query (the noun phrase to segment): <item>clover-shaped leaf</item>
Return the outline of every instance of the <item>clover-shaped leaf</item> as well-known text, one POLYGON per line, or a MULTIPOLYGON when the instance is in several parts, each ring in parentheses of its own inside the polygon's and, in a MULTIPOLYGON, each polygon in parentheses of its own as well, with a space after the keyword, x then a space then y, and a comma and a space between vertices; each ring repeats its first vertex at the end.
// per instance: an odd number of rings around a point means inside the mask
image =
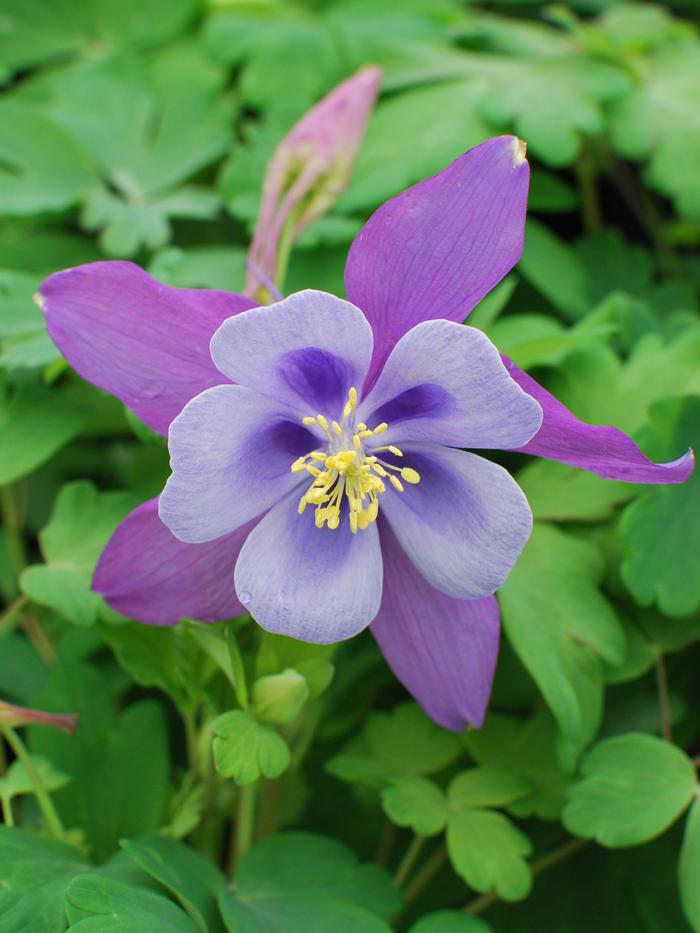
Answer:
POLYGON ((89 481, 77 481, 63 487, 56 501, 51 519, 40 534, 40 543, 46 564, 30 566, 23 571, 20 582, 23 591, 36 602, 57 609, 77 625, 90 625, 95 621, 101 598, 90 589, 91 577, 100 554, 116 526, 137 504, 136 498, 129 492, 99 492, 89 481))
POLYGON ((223 714, 214 721, 213 726, 215 737, 213 745, 216 766, 219 773, 226 777, 231 777, 241 786, 253 783, 262 776, 272 779, 279 777, 288 767, 290 760, 289 748, 283 738, 272 728, 259 722, 251 715, 241 710, 235 710, 223 714))
POLYGON ((571 833, 587 838, 594 838, 600 843, 612 848, 636 845, 646 842, 663 832, 689 804, 697 784, 696 773, 692 763, 682 750, 658 737, 641 733, 631 733, 602 741, 584 757, 581 767, 581 779, 571 786, 563 815, 564 824, 571 833))
POLYGON ((449 812, 447 828, 447 844, 450 860, 457 873, 475 890, 482 892, 492 890, 505 901, 513 901, 525 898, 531 886, 532 876, 525 859, 533 851, 530 841, 505 815, 494 811, 492 807, 505 806, 526 795, 530 791, 527 783, 508 772, 492 768, 475 768, 458 774, 452 781, 448 790, 449 812))

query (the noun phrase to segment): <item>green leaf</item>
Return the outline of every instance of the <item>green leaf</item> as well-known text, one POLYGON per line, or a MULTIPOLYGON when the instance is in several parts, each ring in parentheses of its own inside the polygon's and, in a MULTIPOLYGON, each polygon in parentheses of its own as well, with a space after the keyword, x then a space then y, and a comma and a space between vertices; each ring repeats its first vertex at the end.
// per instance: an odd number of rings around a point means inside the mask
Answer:
POLYGON ((409 933, 491 933, 492 928, 481 919, 455 911, 440 910, 426 915, 411 926, 409 933))
POLYGON ((613 848, 637 845, 648 841, 663 832, 688 806, 696 787, 697 780, 693 764, 680 749, 657 737, 640 732, 603 740, 585 756, 581 765, 581 779, 570 787, 568 799, 563 815, 564 824, 570 832, 585 838, 595 838, 600 844, 613 848))
POLYGON ((95 621, 102 598, 91 591, 91 578, 100 554, 118 524, 138 503, 136 497, 127 492, 99 492, 89 481, 79 481, 63 486, 57 498, 50 520, 38 537, 46 564, 30 566, 23 571, 20 582, 23 592, 37 603, 56 609, 77 625, 91 625, 95 621))
POLYGON ((324 933, 328 929, 349 930, 359 933, 388 933, 389 928, 384 921, 401 909, 402 899, 385 870, 374 864, 358 864, 355 854, 336 840, 306 833, 283 833, 263 841, 242 858, 235 880, 235 893, 223 892, 220 899, 221 910, 228 929, 233 933, 324 933))
POLYGON ((121 843, 122 848, 142 870, 162 884, 169 892, 175 896, 200 930, 216 933, 224 929, 217 909, 217 896, 226 884, 226 878, 217 866, 189 847, 162 836, 153 835, 134 841, 125 839, 121 843))
MULTIPOLYGON (((627 89, 629 82, 623 71, 614 66, 580 54, 573 56, 562 41, 560 54, 544 53, 534 49, 531 60, 520 60, 514 57, 503 58, 500 71, 501 81, 483 98, 482 111, 490 123, 501 125, 512 122, 518 135, 527 141, 532 153, 546 164, 557 167, 571 164, 579 153, 582 135, 598 135, 604 128, 601 105, 618 96, 627 89)), ((548 44, 553 45, 551 32, 548 44)))
POLYGON ((26 385, 0 400, 0 486, 9 483, 31 472, 50 458, 62 447, 80 433, 87 420, 87 413, 58 391, 26 385))
POLYGON ((611 116, 611 138, 616 151, 627 159, 648 159, 647 178, 655 188, 673 199, 678 212, 696 219, 700 217, 700 177, 697 166, 700 155, 700 90, 696 79, 700 65, 700 43, 693 34, 666 42, 642 63, 640 85, 616 104, 611 116))
POLYGON ((532 852, 532 846, 528 838, 522 833, 502 814, 485 810, 469 809, 451 815, 448 823, 447 834, 447 844, 450 860, 456 872, 476 891, 483 892, 493 890, 504 901, 521 900, 527 896, 532 882, 531 873, 525 859, 532 852))
POLYGON ((680 854, 678 869, 678 879, 681 901, 686 918, 694 931, 700 930, 700 803, 696 799, 691 807, 687 818, 683 843, 680 854))
POLYGON ((592 302, 584 269, 573 250, 546 227, 534 219, 528 219, 524 252, 518 268, 523 277, 562 313, 570 320, 578 320, 591 308, 592 302))
POLYGON ((456 736, 439 727, 428 718, 415 703, 408 702, 397 706, 391 713, 375 712, 371 714, 360 737, 350 742, 343 751, 328 762, 326 770, 343 780, 361 783, 371 787, 380 788, 388 784, 393 777, 435 773, 450 763, 459 755, 460 747, 456 736))
POLYGON ((190 19, 195 9, 194 0, 120 0, 119 4, 108 0, 93 0, 87 5, 76 2, 68 2, 59 7, 48 7, 42 4, 25 3, 21 0, 6 0, 3 10, 5 22, 0 38, 0 60, 3 69, 0 73, 2 79, 14 72, 83 52, 87 54, 103 54, 111 49, 144 47, 173 38, 190 19))
MULTIPOLYGON (((700 607, 700 578, 697 572, 696 556, 700 549, 700 470, 696 470, 684 485, 652 487, 650 491, 627 507, 619 524, 622 547, 622 575, 634 598, 645 607, 655 602, 666 615, 685 617, 700 607)), ((689 446, 700 449, 700 397, 691 397, 684 399, 671 399, 657 402, 650 410, 650 428, 645 437, 645 448, 651 450, 654 458, 662 461, 672 459, 689 446)))
POLYGON ((317 645, 296 640, 288 637, 263 631, 257 661, 257 672, 259 676, 277 674, 291 668, 303 676, 307 683, 309 695, 314 698, 319 696, 329 685, 333 676, 334 668, 329 659, 333 655, 335 647, 331 645, 317 645))
POLYGON ((84 874, 73 878, 66 891, 67 912, 71 930, 76 930, 80 933, 107 933, 112 930, 116 933, 197 933, 198 928, 173 902, 158 894, 105 877, 84 874))
POLYGON ((447 804, 444 793, 435 783, 426 778, 414 776, 415 777, 395 778, 389 786, 382 791, 381 797, 383 809, 391 821, 397 825, 412 828, 415 833, 422 836, 431 836, 443 831, 447 817, 447 804))
POLYGON ((288 723, 295 719, 301 711, 309 696, 309 689, 305 679, 300 673, 292 668, 288 668, 281 673, 268 675, 260 678, 253 684, 252 696, 255 715, 262 721, 280 725, 288 723))
POLYGON ((8 370, 43 367, 61 358, 60 354, 48 335, 43 316, 33 300, 33 296, 37 289, 40 280, 38 276, 27 272, 2 269, 0 273, 0 366, 8 370))
POLYGON ((35 930, 42 933, 61 933, 65 930, 64 891, 73 876, 88 869, 88 865, 82 856, 71 847, 55 841, 34 836, 24 830, 0 826, 0 876, 3 880, 0 890, 0 933, 15 933, 35 930))
POLYGON ((547 710, 540 710, 526 722, 494 713, 489 714, 484 725, 480 730, 467 732, 462 739, 467 748, 479 764, 506 770, 512 775, 521 776, 529 786, 529 792, 507 804, 509 811, 519 817, 535 816, 545 820, 557 819, 562 809, 569 780, 559 764, 556 754, 557 731, 555 721, 547 710))
POLYGON ((462 808, 482 808, 507 806, 520 799, 527 796, 530 791, 530 786, 526 780, 506 770, 492 767, 471 768, 459 774, 450 783, 449 792, 450 804, 462 808))
POLYGON ((262 776, 272 779, 279 777, 288 767, 290 760, 289 748, 282 737, 270 727, 259 722, 246 712, 238 710, 221 714, 212 724, 216 736, 213 744, 216 767, 220 774, 226 777, 231 777, 240 785, 252 784, 262 776))
POLYGON ((624 657, 624 634, 616 614, 597 586, 604 570, 601 556, 594 545, 566 534, 551 526, 536 524, 530 541, 499 593, 505 630, 513 647, 541 690, 562 731, 561 762, 571 769, 581 752, 595 736, 600 722, 603 692, 603 662, 620 663, 624 657))
POLYGON ((120 664, 140 685, 157 687, 167 693, 180 708, 190 699, 190 690, 196 688, 196 677, 192 654, 192 646, 183 636, 182 630, 178 628, 151 627, 138 623, 103 624, 101 631, 105 640, 115 653, 120 664))
POLYGON ((37 110, 15 100, 5 99, 0 105, 0 212, 4 215, 29 215, 46 211, 56 211, 71 206, 84 197, 96 181, 96 174, 88 154, 82 146, 54 121, 37 110), (39 146, 35 143, 39 138, 43 143, 39 146))
MULTIPOLYGON (((23 762, 15 760, 0 779, 0 796, 10 801, 13 797, 33 793, 35 786, 23 762)), ((69 780, 68 776, 56 769, 51 762, 38 756, 33 756, 33 762, 47 791, 53 791, 65 785, 69 780)))
POLYGON ((159 87, 145 67, 130 59, 89 62, 60 73, 32 88, 32 96, 43 103, 46 112, 81 144, 98 166, 103 186, 92 191, 83 212, 83 222, 87 229, 101 231, 102 246, 112 255, 132 255, 142 244, 152 248, 164 245, 169 237, 171 217, 209 218, 215 215, 219 202, 215 192, 182 183, 223 154, 229 142, 232 111, 230 102, 197 89, 177 86, 159 87))
POLYGON ((96 860, 103 860, 115 850, 121 837, 139 835, 161 825, 169 792, 169 765, 166 724, 163 708, 153 700, 140 700, 118 715, 108 680, 102 670, 63 657, 60 665, 53 668, 46 688, 35 698, 33 706, 49 710, 79 712, 80 726, 72 736, 39 727, 29 729, 31 750, 43 756, 72 779, 69 783, 54 793, 53 798, 66 828, 82 828, 96 860))
POLYGON ((595 522, 610 518, 616 513, 617 507, 635 496, 637 488, 631 484, 606 479, 563 463, 542 459, 534 460, 518 473, 518 481, 526 496, 534 517, 538 520, 559 521, 595 522))

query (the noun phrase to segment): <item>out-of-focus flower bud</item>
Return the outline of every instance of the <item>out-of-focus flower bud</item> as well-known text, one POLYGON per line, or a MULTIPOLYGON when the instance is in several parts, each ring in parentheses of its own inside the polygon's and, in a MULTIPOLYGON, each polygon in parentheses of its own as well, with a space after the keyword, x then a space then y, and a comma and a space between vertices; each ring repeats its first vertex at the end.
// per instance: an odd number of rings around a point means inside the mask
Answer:
POLYGON ((77 727, 79 718, 77 713, 59 714, 30 709, 17 706, 4 702, 0 702, 0 726, 8 726, 12 728, 21 726, 36 725, 45 725, 60 729, 71 735, 77 727))
POLYGON ((366 66, 339 85, 302 117, 277 147, 267 169, 256 231, 248 255, 248 270, 245 293, 262 301, 269 301, 283 278, 291 247, 310 223, 330 208, 345 188, 379 90, 382 73, 378 67, 366 66))

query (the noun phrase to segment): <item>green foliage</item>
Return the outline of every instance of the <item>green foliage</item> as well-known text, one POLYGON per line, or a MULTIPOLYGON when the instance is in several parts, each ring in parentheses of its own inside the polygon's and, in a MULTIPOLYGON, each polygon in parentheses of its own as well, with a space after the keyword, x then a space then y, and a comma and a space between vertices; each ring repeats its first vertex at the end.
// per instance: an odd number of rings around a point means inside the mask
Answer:
POLYGON ((51 519, 39 535, 39 541, 46 564, 30 566, 23 571, 20 580, 23 592, 38 604, 54 608, 77 625, 90 625, 95 621, 101 600, 90 588, 91 577, 100 554, 117 525, 138 503, 135 497, 127 492, 99 493, 90 482, 79 481, 63 487, 56 500, 51 519))
POLYGON ((600 724, 604 686, 603 660, 615 664, 624 658, 624 634, 617 615, 598 587, 603 572, 603 558, 593 544, 564 533, 553 526, 541 524, 536 526, 522 556, 501 590, 501 604, 505 629, 519 657, 540 688, 557 720, 561 733, 560 752, 563 764, 570 769, 585 746, 593 739, 600 724))
POLYGON ((612 847, 635 845, 648 841, 666 829, 688 805, 696 788, 697 780, 692 762, 676 747, 654 736, 632 733, 624 736, 607 739, 594 747, 585 757, 581 766, 581 779, 571 786, 563 817, 566 827, 577 835, 596 838, 601 844, 612 847))
MULTIPOLYGON (((698 577, 696 556, 700 548, 700 473, 695 473, 688 483, 680 487, 662 487, 649 492, 630 505, 623 514, 620 528, 623 552, 622 575, 633 596, 642 606, 656 602, 662 611, 671 616, 687 616, 700 606, 700 581, 698 577)), ((662 460, 670 458, 686 444, 700 450, 700 397, 659 401, 650 410, 650 429, 647 434, 648 446, 662 460)))
POLYGON ((231 777, 241 786, 253 783, 262 777, 277 778, 287 769, 290 761, 289 749, 283 738, 275 731, 246 712, 238 709, 219 716, 212 725, 216 737, 214 741, 214 754, 217 770, 226 777, 231 777))
POLYGON ((287 833, 263 842, 244 857, 236 874, 235 892, 222 891, 220 904, 226 927, 232 933, 260 933, 264 930, 283 930, 287 933, 303 933, 308 930, 323 930, 333 926, 363 933, 386 933, 390 929, 385 921, 401 907, 401 897, 384 871, 376 865, 358 864, 355 856, 345 847, 331 839, 304 833, 287 833))

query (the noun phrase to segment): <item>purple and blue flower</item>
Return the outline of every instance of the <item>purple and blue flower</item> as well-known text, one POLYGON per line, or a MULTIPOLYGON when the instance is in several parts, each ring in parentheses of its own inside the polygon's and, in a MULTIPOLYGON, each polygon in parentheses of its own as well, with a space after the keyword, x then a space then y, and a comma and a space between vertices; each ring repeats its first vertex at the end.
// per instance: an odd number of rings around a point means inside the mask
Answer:
POLYGON ((172 473, 160 498, 141 505, 116 530, 100 560, 93 584, 114 609, 148 624, 169 625, 188 615, 211 622, 249 611, 263 628, 313 642, 341 641, 369 626, 397 676, 433 719, 454 730, 483 722, 497 656, 500 622, 495 594, 528 540, 533 519, 523 493, 505 470, 473 450, 518 450, 582 467, 605 477, 645 483, 681 483, 693 470, 692 452, 669 464, 653 464, 621 430, 583 424, 548 392, 501 355, 483 333, 462 323, 471 310, 517 262, 522 250, 529 172, 522 143, 512 137, 497 137, 464 154, 441 173, 387 202, 371 217, 351 247, 345 270, 346 300, 309 289, 262 308, 240 295, 163 286, 130 262, 100 262, 54 274, 41 286, 40 299, 52 337, 79 375, 119 397, 138 417, 169 439, 172 473))

